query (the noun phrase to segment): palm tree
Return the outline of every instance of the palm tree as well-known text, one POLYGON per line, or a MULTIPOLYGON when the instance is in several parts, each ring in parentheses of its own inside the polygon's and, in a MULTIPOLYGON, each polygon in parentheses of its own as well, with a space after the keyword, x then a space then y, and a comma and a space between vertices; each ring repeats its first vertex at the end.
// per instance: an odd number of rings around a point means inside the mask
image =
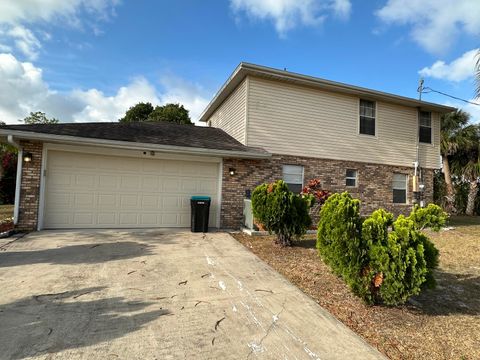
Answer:
POLYGON ((464 128, 463 132, 464 144, 452 157, 452 170, 465 180, 469 182, 469 191, 467 199, 467 205, 465 213, 468 215, 474 215, 475 200, 478 192, 478 184, 480 177, 480 125, 471 125, 464 128))
POLYGON ((480 98, 480 50, 478 50, 476 57, 477 57, 477 61, 475 66, 476 80, 476 98, 480 98))
POLYGON ((455 191, 452 180, 450 165, 450 159, 460 148, 464 146, 467 140, 465 130, 471 116, 469 114, 461 110, 456 110, 456 111, 442 115, 441 120, 441 150, 443 171, 446 187, 446 209, 448 213, 456 213, 455 204, 455 191))

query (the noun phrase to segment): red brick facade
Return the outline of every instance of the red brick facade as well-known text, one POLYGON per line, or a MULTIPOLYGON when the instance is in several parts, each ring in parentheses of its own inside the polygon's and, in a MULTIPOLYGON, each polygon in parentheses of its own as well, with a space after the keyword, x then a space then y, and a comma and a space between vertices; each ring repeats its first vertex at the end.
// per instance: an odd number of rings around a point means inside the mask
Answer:
MULTIPOLYGON (((20 191, 20 201, 18 223, 17 221, 16 229, 23 231, 37 230, 39 205, 42 156, 43 145, 41 142, 25 141, 21 141, 20 145, 23 147, 23 154, 28 153, 32 153, 32 162, 23 162, 22 167, 22 175, 20 191)), ((23 161, 23 159, 19 159, 19 161, 23 161)))
MULTIPOLYGON (((393 204, 392 182, 394 173, 402 173, 410 175, 410 183, 407 191, 408 203, 412 203, 411 181, 413 173, 413 168, 385 165, 302 157, 275 155, 270 160, 254 160, 224 159, 223 170, 221 215, 221 228, 228 228, 237 229, 241 226, 243 219, 243 201, 246 190, 252 190, 261 183, 274 181, 282 178, 282 165, 300 165, 304 167, 304 181, 314 178, 320 179, 323 188, 333 192, 349 191, 352 195, 362 201, 362 213, 366 214, 378 208, 384 208, 396 214, 410 212, 411 205, 393 204), (357 187, 345 187, 346 169, 357 169, 357 187), (235 176, 230 176, 229 171, 230 167, 236 170, 235 176)), ((429 169, 423 170, 423 182, 425 186, 425 200, 428 204, 433 201, 433 170, 429 169)))

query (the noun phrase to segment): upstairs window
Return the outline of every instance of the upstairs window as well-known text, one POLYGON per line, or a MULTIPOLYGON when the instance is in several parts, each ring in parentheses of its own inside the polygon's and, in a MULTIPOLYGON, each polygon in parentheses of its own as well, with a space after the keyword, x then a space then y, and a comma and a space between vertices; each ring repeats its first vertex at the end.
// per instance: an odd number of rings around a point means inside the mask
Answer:
POLYGON ((360 100, 360 126, 359 133, 362 134, 375 136, 375 117, 376 115, 375 102, 366 100, 360 100))
POLYGON ((300 193, 303 188, 303 179, 304 171, 303 166, 291 165, 283 165, 283 180, 287 185, 290 191, 296 193, 300 193))
POLYGON ((407 202, 407 175, 405 174, 394 173, 393 176, 393 182, 392 186, 393 190, 393 203, 402 204, 406 204, 407 202))
POLYGON ((346 186, 349 187, 356 187, 357 185, 357 170, 351 169, 347 169, 346 172, 346 186))
POLYGON ((419 113, 419 142, 431 144, 432 142, 432 135, 431 116, 431 112, 421 111, 419 113))

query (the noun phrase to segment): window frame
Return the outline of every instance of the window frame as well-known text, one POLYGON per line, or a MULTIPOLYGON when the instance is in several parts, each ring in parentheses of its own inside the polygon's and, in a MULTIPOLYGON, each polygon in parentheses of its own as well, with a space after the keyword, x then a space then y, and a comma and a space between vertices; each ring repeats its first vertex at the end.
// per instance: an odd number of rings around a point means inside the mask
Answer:
POLYGON ((404 173, 393 173, 392 178, 392 203, 398 205, 408 205, 409 203, 408 195, 409 195, 408 189, 409 181, 409 175, 404 173), (405 179, 405 187, 404 189, 398 188, 395 187, 395 175, 402 175, 405 179), (395 199, 395 190, 400 190, 405 191, 405 202, 396 202, 395 199))
MULTIPOLYGON (((299 194, 301 192, 304 186, 304 167, 303 165, 293 164, 283 164, 282 167, 282 179, 287 185, 288 186, 289 184, 296 185, 300 185, 300 189, 299 194), (285 175, 293 175, 297 176, 300 174, 298 173, 285 172, 285 168, 290 166, 291 167, 296 167, 301 169, 301 183, 300 183, 287 182, 285 179, 285 175)), ((297 193, 296 192, 289 189, 291 191, 295 193, 297 193)))
POLYGON ((418 142, 422 144, 433 145, 433 127, 432 112, 430 111, 418 110, 418 142), (421 141, 421 129, 423 128, 429 128, 430 130, 430 140, 429 142, 423 141, 421 141), (428 127, 424 125, 421 124, 422 113, 426 113, 430 114, 430 126, 428 127))
POLYGON ((377 130, 378 118, 378 105, 377 101, 373 100, 369 100, 364 98, 359 98, 358 105, 357 131, 358 135, 363 136, 370 138, 377 138, 378 128, 377 130), (375 116, 373 117, 363 116, 374 120, 374 134, 366 134, 361 132, 361 105, 362 101, 364 101, 369 102, 374 104, 374 108, 375 116))
POLYGON ((358 171, 357 169, 347 168, 345 172, 345 186, 349 188, 356 188, 358 185, 358 171), (348 171, 353 171, 355 172, 355 176, 353 177, 349 177, 348 175, 348 171), (352 180, 353 179, 355 183, 355 185, 348 185, 347 182, 348 180, 352 180))

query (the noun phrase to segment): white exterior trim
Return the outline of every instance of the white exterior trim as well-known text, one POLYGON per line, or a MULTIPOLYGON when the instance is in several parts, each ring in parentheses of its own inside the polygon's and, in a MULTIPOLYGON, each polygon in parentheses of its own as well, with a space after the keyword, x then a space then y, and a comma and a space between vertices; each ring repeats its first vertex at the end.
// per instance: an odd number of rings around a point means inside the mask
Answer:
POLYGON ((217 220, 217 228, 220 229, 222 224, 221 223, 221 212, 222 198, 223 190, 222 192, 223 186, 223 160, 222 158, 219 164, 219 169, 218 190, 218 194, 217 199, 218 199, 217 220))
POLYGON ((20 198, 21 180, 22 176, 23 156, 23 150, 20 145, 20 144, 16 142, 12 135, 8 135, 7 140, 11 145, 18 149, 17 159, 16 184, 15 188, 14 209, 14 225, 18 224, 19 212, 20 198))
POLYGON ((37 228, 38 232, 44 228, 44 223, 45 201, 45 187, 46 179, 47 173, 46 175, 48 152, 47 144, 44 144, 42 151, 42 160, 40 176, 39 202, 38 209, 37 228))

